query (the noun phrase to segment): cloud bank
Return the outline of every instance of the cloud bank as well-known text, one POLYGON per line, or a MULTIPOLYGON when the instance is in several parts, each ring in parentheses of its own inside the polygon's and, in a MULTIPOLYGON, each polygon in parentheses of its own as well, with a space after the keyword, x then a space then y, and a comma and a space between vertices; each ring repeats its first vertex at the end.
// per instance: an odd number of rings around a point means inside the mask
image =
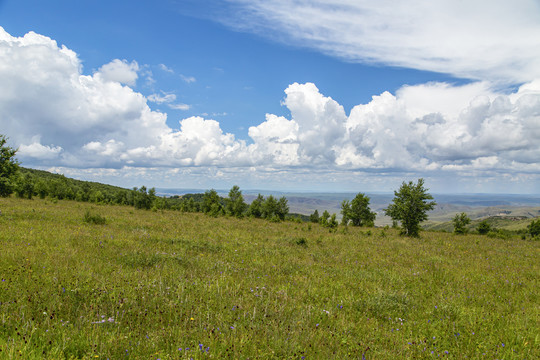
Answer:
POLYGON ((215 15, 217 20, 235 29, 254 33, 289 44, 308 47, 349 61, 390 65, 449 74, 461 78, 512 83, 521 83, 540 78, 540 68, 537 61, 540 57, 538 42, 540 35, 540 2, 533 0, 489 0, 452 1, 442 0, 412 0, 404 2, 389 0, 372 1, 366 0, 227 0, 233 6, 230 12, 215 15))
POLYGON ((511 94, 498 93, 487 81, 458 86, 436 83, 402 87, 394 94, 386 92, 374 96, 369 103, 356 105, 348 114, 338 102, 320 92, 314 83, 292 84, 286 88, 282 103, 290 112, 290 118, 268 114, 258 125, 248 128, 249 139, 237 139, 234 134, 224 132, 217 121, 200 117, 181 119, 176 130, 167 125, 167 115, 149 108, 148 102, 172 104, 177 98, 171 94, 153 94, 146 97, 129 87, 137 80, 138 63, 118 59, 104 65, 92 75, 84 75, 78 54, 47 37, 31 32, 20 38, 13 37, 0 27, 0 122, 2 130, 19 149, 18 156, 25 166, 108 169, 161 169, 168 174, 206 171, 217 177, 234 172, 239 176, 252 178, 279 177, 288 172, 297 174, 299 180, 318 176, 330 178, 336 174, 373 173, 460 174, 500 176, 523 174, 538 181, 540 166, 540 80, 528 82, 511 94))

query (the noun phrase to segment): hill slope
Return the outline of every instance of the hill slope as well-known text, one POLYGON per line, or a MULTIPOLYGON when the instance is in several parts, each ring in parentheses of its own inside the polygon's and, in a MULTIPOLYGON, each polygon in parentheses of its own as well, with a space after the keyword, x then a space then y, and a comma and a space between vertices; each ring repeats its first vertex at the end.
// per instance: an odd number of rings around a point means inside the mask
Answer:
POLYGON ((305 359, 382 359, 435 357, 470 358, 539 358, 538 330, 540 243, 517 239, 502 240, 473 235, 463 236, 424 232, 421 239, 400 238, 394 230, 349 228, 332 233, 316 224, 274 223, 256 219, 211 218, 202 214, 167 211, 144 211, 122 206, 104 206, 67 201, 26 200, 10 198, 0 200, 0 242, 2 249, 0 260, 0 358, 102 358, 221 359, 226 358, 305 359), (86 212, 106 219, 104 226, 83 222, 86 212))

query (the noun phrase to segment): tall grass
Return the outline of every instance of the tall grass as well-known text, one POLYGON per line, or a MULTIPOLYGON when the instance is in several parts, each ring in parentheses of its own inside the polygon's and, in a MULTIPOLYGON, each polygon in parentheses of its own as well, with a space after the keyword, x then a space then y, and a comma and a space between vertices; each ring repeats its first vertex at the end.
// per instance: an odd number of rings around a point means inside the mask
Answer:
POLYGON ((275 223, 255 219, 213 218, 194 213, 136 211, 129 207, 101 206, 65 201, 7 199, 0 199, 0 279, 0 358, 35 359, 105 358, 178 359, 346 359, 445 358, 528 359, 539 358, 539 242, 426 232, 418 239, 402 238, 393 230, 350 228, 331 233, 315 224, 275 223), (86 213, 97 213, 108 220, 100 226, 82 221, 86 213))

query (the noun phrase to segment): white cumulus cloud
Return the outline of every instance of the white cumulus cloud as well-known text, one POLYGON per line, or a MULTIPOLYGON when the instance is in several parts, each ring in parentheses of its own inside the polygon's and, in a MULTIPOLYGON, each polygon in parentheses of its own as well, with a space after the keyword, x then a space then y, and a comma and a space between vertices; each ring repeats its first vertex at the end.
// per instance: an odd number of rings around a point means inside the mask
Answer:
MULTIPOLYGON (((395 94, 385 92, 373 96, 371 102, 356 105, 349 113, 335 100, 324 94, 312 83, 293 83, 284 90, 283 106, 290 112, 290 118, 269 114, 248 130, 249 139, 237 139, 234 134, 224 132, 218 121, 197 117, 181 119, 178 131, 167 125, 167 114, 149 109, 147 101, 178 107, 175 94, 155 93, 147 98, 122 82, 104 77, 101 71, 86 76, 76 53, 47 37, 30 32, 23 37, 12 37, 0 27, 0 128, 18 148, 23 165, 69 169, 95 168, 107 175, 116 173, 102 169, 123 169, 117 173, 126 174, 130 168, 136 172, 158 174, 160 169, 171 178, 176 172, 201 178, 221 174, 223 179, 248 178, 256 184, 266 178, 282 182, 294 173, 294 181, 313 180, 314 174, 328 183, 354 179, 357 173, 395 174, 400 173, 435 174, 450 173, 516 177, 539 183, 540 168, 540 80, 528 82, 511 92, 498 91, 485 82, 456 86, 443 82, 401 87, 395 94)), ((129 63, 119 60, 114 63, 129 67, 129 63)))
POLYGON ((109 63, 104 65, 99 69, 98 73, 101 77, 107 81, 112 81, 131 86, 134 86, 138 77, 139 66, 135 60, 130 63, 125 60, 115 59, 109 63))

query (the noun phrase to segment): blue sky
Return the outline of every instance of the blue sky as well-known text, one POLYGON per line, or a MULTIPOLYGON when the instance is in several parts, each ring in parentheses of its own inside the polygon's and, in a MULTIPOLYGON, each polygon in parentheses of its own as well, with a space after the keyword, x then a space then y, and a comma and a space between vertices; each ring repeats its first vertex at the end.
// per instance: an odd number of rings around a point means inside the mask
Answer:
POLYGON ((0 91, 0 128, 9 136, 24 166, 61 172, 69 176, 127 186, 227 188, 235 184, 252 189, 341 191, 392 191, 404 180, 424 177, 429 187, 438 192, 485 192, 538 193, 540 188, 540 70, 539 66, 540 10, 538 2, 470 1, 465 4, 448 1, 377 2, 340 0, 287 1, 283 0, 175 1, 52 1, 0 0, 0 91))

